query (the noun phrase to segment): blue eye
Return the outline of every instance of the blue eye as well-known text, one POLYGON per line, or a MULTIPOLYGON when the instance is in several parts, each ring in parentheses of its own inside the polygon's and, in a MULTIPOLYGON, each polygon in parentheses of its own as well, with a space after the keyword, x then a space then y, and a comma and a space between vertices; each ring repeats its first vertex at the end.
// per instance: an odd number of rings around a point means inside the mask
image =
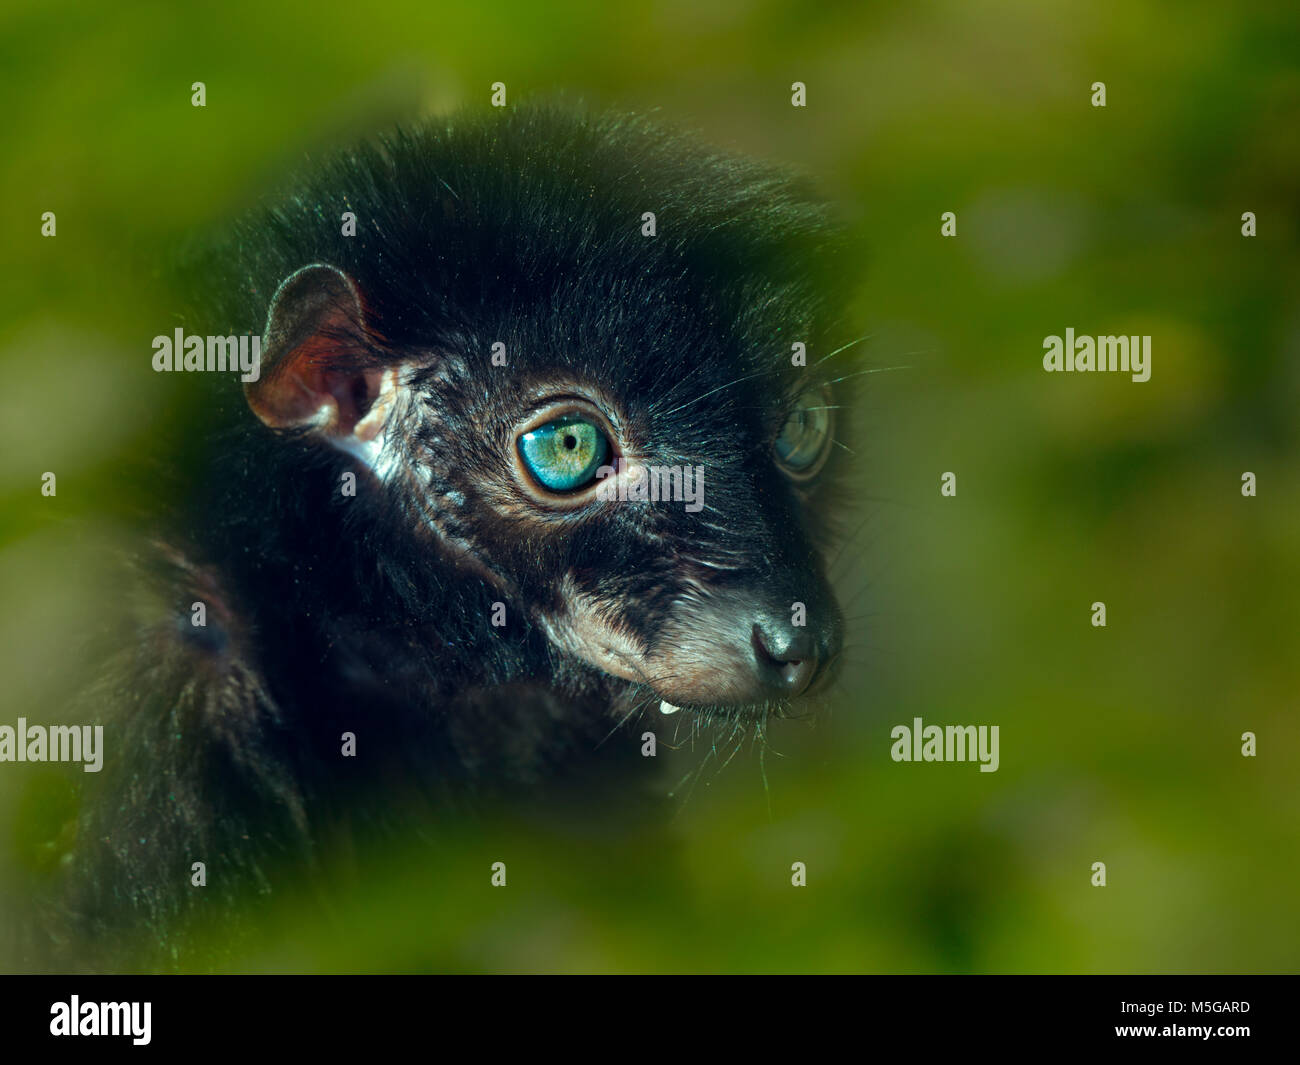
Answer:
POLYGON ((831 407, 828 394, 809 393, 801 397, 790 412, 775 442, 775 450, 778 461, 788 474, 797 480, 808 479, 818 471, 828 452, 831 439, 831 407))
POLYGON ((526 468, 542 487, 557 493, 570 492, 585 487, 594 481, 598 470, 605 463, 610 451, 609 443, 601 429, 585 417, 575 414, 556 419, 521 435, 518 441, 519 452, 526 468))

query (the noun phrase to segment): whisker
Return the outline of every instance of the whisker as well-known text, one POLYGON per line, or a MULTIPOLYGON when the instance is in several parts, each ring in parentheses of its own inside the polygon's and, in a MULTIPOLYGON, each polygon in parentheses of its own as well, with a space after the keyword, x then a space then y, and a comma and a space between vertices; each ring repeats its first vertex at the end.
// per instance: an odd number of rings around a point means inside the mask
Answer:
POLYGON ((778 370, 764 370, 737 378, 723 385, 714 388, 668 411, 662 413, 659 417, 666 417, 686 408, 720 391, 745 381, 779 372, 778 370))
POLYGON ((650 695, 635 705, 620 719, 603 739, 597 743, 595 749, 599 749, 606 742, 617 732, 623 728, 632 717, 647 706, 655 696, 652 690, 650 695))
POLYGON ((867 334, 845 344, 831 352, 814 363, 810 369, 815 368, 831 358, 856 345, 872 338, 876 334, 867 334))
MULTIPOLYGON (((863 375, 904 370, 914 369, 915 367, 911 365, 897 365, 899 366, 880 367, 863 369, 840 377, 824 383, 831 385, 863 375)), ((914 352, 908 354, 922 354, 925 352, 914 352)))
POLYGON ((770 785, 765 766, 766 744, 759 748, 759 764, 760 774, 766 802, 767 813, 769 822, 773 820, 771 793, 770 785))
POLYGON ((845 551, 857 538, 863 531, 875 515, 868 512, 852 532, 838 548, 829 568, 833 568, 845 551))

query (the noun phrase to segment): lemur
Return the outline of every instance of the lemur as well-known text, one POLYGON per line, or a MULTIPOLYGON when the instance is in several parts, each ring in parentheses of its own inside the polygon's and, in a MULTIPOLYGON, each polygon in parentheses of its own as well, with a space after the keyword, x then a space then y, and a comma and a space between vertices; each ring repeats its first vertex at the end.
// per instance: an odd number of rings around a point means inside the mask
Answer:
POLYGON ((163 519, 140 578, 151 589, 135 640, 95 689, 105 723, 105 771, 85 778, 50 910, 59 942, 98 943, 102 966, 123 953, 164 956, 185 921, 218 916, 245 895, 275 891, 278 868, 313 863, 336 823, 391 821, 398 793, 449 806, 503 789, 526 792, 578 771, 620 722, 634 737, 667 714, 743 726, 787 713, 834 674, 843 623, 824 565, 834 526, 834 482, 844 478, 841 365, 818 358, 835 347, 846 298, 847 244, 829 209, 801 177, 711 149, 643 119, 547 105, 412 124, 331 158, 279 199, 238 223, 199 260, 188 334, 259 336, 262 358, 257 379, 219 378, 203 474, 163 519), (636 491, 654 469, 699 473, 697 506, 636 491), (193 861, 206 864, 207 887, 192 886, 193 861))

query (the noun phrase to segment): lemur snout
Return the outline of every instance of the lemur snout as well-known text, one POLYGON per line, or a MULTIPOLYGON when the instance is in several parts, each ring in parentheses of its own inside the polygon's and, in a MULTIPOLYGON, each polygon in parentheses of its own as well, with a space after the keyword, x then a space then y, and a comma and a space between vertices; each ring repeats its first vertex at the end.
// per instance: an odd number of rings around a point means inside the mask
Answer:
POLYGON ((839 626, 833 618, 819 625, 796 627, 787 616, 776 614, 764 614, 753 624, 752 637, 755 670, 760 683, 779 697, 793 697, 803 693, 812 686, 838 651, 840 640, 839 626))

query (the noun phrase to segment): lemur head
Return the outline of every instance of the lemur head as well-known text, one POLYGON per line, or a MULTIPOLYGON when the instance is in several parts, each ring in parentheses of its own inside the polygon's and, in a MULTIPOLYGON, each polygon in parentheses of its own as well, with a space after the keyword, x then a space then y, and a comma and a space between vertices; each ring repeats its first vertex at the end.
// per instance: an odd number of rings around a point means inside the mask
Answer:
POLYGON ((245 386, 250 408, 269 426, 307 433, 349 454, 396 503, 433 567, 457 567, 544 633, 557 660, 579 660, 664 709, 780 708, 825 680, 841 647, 841 615, 825 572, 827 482, 842 452, 833 373, 818 365, 837 306, 828 269, 839 245, 822 206, 796 181, 758 165, 715 154, 635 120, 577 117, 560 111, 528 110, 497 118, 403 132, 346 156, 262 224, 275 230, 252 291, 266 310, 260 379, 245 386))

